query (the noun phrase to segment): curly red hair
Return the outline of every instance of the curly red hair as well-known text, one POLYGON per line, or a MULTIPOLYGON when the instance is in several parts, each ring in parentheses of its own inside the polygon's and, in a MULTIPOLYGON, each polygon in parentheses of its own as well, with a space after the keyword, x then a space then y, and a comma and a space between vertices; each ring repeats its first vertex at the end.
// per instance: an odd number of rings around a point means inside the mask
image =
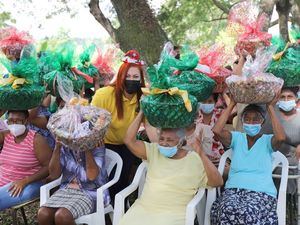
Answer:
MULTIPOLYGON (((125 82, 126 78, 129 68, 133 67, 137 67, 140 71, 141 77, 141 87, 145 87, 145 82, 144 80, 145 76, 143 68, 141 65, 137 65, 132 63, 123 63, 120 67, 118 72, 117 77, 115 81, 111 86, 115 87, 115 96, 116 102, 117 114, 119 119, 123 119, 124 114, 123 101, 123 95, 125 86, 125 82)), ((140 89, 137 93, 137 101, 139 105, 140 96, 141 97, 142 96, 142 92, 140 89)))

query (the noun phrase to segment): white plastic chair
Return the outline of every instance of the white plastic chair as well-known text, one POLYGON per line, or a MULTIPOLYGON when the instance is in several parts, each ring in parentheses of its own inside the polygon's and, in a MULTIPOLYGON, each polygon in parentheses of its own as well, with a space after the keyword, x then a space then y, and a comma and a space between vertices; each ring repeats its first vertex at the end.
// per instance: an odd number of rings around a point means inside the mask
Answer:
MULTIPOLYGON (((124 214, 125 203, 125 199, 132 193, 136 190, 138 189, 138 196, 139 198, 141 194, 143 189, 146 177, 147 169, 147 164, 146 162, 142 162, 139 166, 136 172, 133 182, 126 188, 117 194, 115 198, 115 205, 114 214, 113 225, 118 225, 120 221, 120 220, 124 214)), ((199 189, 195 196, 194 197, 189 203, 187 206, 186 211, 186 218, 185 225, 194 225, 194 221, 196 216, 196 208, 199 203, 203 197, 204 195, 205 189, 199 189)))
MULTIPOLYGON (((111 204, 105 207, 104 206, 103 194, 105 190, 109 188, 113 185, 118 182, 121 173, 123 162, 120 156, 116 153, 111 150, 106 149, 106 167, 108 175, 112 172, 112 170, 116 165, 116 171, 113 179, 99 188, 97 190, 97 195, 96 212, 88 215, 85 215, 75 220, 76 225, 77 224, 100 225, 105 225, 105 214, 109 213, 110 218, 112 221, 113 217, 114 210, 111 204)), ((41 206, 46 203, 50 196, 50 190, 60 185, 61 183, 61 178, 53 181, 47 184, 42 186, 40 190, 40 204, 41 206)))
MULTIPOLYGON (((286 223, 285 218, 286 220, 286 194, 288 175, 288 163, 289 165, 287 158, 281 153, 277 151, 277 152, 272 153, 273 159, 273 161, 272 166, 273 172, 276 167, 280 166, 282 167, 281 176, 280 174, 281 178, 280 186, 278 194, 277 213, 278 217, 279 225, 285 225, 286 223)), ((217 190, 220 195, 220 188, 217 189, 215 188, 213 189, 208 190, 205 214, 205 225, 210 225, 210 213, 213 202, 217 199, 216 198, 217 190)), ((231 158, 232 154, 232 149, 228 150, 222 155, 218 169, 221 175, 224 173, 225 166, 227 158, 231 158)))

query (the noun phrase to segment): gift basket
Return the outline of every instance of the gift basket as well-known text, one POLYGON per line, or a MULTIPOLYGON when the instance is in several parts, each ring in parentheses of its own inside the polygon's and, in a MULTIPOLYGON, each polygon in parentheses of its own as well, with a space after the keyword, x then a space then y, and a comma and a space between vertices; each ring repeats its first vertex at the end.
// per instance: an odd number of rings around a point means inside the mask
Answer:
POLYGON ((98 55, 94 63, 93 63, 96 68, 97 68, 101 78, 100 83, 101 86, 106 86, 110 84, 110 83, 113 79, 115 72, 113 69, 113 61, 116 57, 117 52, 117 48, 115 47, 114 47, 106 50, 104 53, 102 52, 98 49, 98 55))
POLYGON ((283 80, 274 76, 273 74, 267 73, 264 72, 272 58, 272 56, 276 50, 276 47, 270 46, 272 47, 257 49, 256 57, 253 61, 249 55, 245 64, 242 72, 242 76, 233 75, 227 78, 226 81, 228 88, 234 99, 237 103, 254 104, 263 104, 271 102, 279 91, 280 91, 283 85, 283 80))
POLYGON ((29 44, 33 43, 33 39, 32 38, 27 32, 19 31, 15 28, 14 27, 10 27, 10 28, 1 29, 0 32, 2 34, 0 40, 0 48, 3 53, 11 60, 19 60, 20 58, 21 52, 24 47, 29 44))
POLYGON ((194 69, 198 72, 203 73, 214 80, 217 84, 214 90, 215 93, 223 93, 226 87, 226 83, 225 82, 226 78, 230 76, 231 75, 231 71, 225 68, 225 66, 229 59, 227 55, 225 53, 225 48, 220 45, 216 44, 208 48, 202 48, 198 53, 200 59, 198 64, 196 68, 194 69))
MULTIPOLYGON (((94 53, 96 49, 96 46, 92 44, 92 45, 85 49, 80 55, 80 60, 81 64, 78 68, 78 70, 91 77, 91 78, 96 77, 99 75, 98 69, 91 63, 91 58, 94 53)), ((94 82, 91 83, 87 80, 82 77, 79 78, 83 80, 86 89, 93 88, 94 86, 94 82)), ((93 82, 93 79, 92 80, 93 82)))
POLYGON ((212 93, 214 89, 216 83, 212 79, 205 75, 201 73, 194 71, 182 71, 179 75, 170 77, 170 82, 177 87, 182 90, 186 90, 190 94, 196 97, 198 102, 200 102, 206 100, 212 93))
POLYGON ((258 48, 264 46, 269 46, 272 35, 267 33, 263 31, 263 27, 266 20, 266 14, 263 13, 259 14, 259 7, 254 2, 250 0, 240 2, 232 7, 229 13, 229 18, 228 16, 229 23, 236 23, 242 25, 244 31, 240 31, 235 49, 236 53, 239 55, 245 51, 253 56, 258 48))
POLYGON ((1 64, 7 69, 7 73, 1 75, 0 80, 0 109, 13 110, 24 110, 33 108, 39 106, 43 98, 45 92, 45 88, 39 84, 39 77, 37 59, 32 56, 24 55, 17 63, 13 63, 4 57, 0 59, 1 64))
POLYGON ((180 49, 180 59, 176 59, 174 55, 173 50, 174 46, 169 42, 168 41, 165 45, 160 57, 160 61, 159 64, 164 64, 164 67, 160 68, 160 70, 165 69, 167 69, 167 71, 163 71, 164 73, 168 73, 172 72, 174 74, 180 74, 180 72, 178 73, 177 71, 193 70, 197 65, 199 60, 199 58, 195 52, 193 52, 189 46, 185 45, 180 49))
POLYGON ((272 39, 272 44, 278 47, 277 53, 273 57, 273 61, 269 66, 267 71, 284 80, 284 86, 291 87, 300 85, 300 42, 299 44, 300 36, 300 31, 292 33, 294 38, 293 42, 286 43, 282 38, 277 37, 272 39), (296 38, 298 34, 298 39, 296 38))
POLYGON ((73 64, 75 47, 73 43, 69 42, 64 42, 66 43, 61 44, 52 52, 48 52, 43 56, 41 56, 40 61, 44 66, 49 65, 49 70, 51 69, 53 70, 43 75, 43 80, 52 95, 57 95, 57 77, 66 77, 72 81, 73 86, 76 93, 80 92, 84 84, 84 80, 80 79, 78 73, 74 72, 75 68, 73 64))
POLYGON ((158 67, 152 66, 147 69, 151 84, 151 89, 143 89, 143 92, 146 96, 141 100, 141 107, 147 119, 151 125, 155 127, 166 128, 176 128, 185 127, 189 125, 193 122, 196 115, 197 109, 197 99, 193 96, 188 94, 188 92, 177 87, 173 84, 171 84, 170 80, 167 74, 161 72, 158 67))
POLYGON ((99 144, 103 139, 110 124, 111 120, 111 114, 106 110, 91 106, 89 106, 87 100, 79 98, 76 94, 71 91, 73 87, 71 81, 65 77, 58 77, 58 90, 61 97, 68 103, 65 107, 54 114, 50 118, 47 127, 63 144, 72 150, 77 151, 83 151, 92 150, 99 146, 99 144))

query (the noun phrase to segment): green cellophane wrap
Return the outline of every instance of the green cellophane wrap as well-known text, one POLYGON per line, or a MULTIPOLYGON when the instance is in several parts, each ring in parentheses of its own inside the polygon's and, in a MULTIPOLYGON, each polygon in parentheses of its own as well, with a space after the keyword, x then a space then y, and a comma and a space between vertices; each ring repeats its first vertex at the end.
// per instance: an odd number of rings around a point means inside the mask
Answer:
POLYGON ((7 70, 10 74, 1 75, 0 90, 0 108, 8 110, 24 110, 36 107, 40 104, 43 98, 45 92, 45 88, 39 84, 39 72, 36 58, 31 56, 26 57, 22 57, 17 63, 13 63, 4 58, 0 59, 1 64, 6 67, 7 70), (13 88, 13 83, 7 83, 8 80, 11 79, 11 74, 16 79, 25 78, 25 84, 20 85, 16 88, 13 88))
MULTIPOLYGON (((197 100, 195 96, 189 95, 188 97, 191 102, 192 107, 192 111, 190 113, 186 108, 184 102, 181 96, 177 95, 171 95, 167 93, 160 94, 151 94, 144 97, 141 102, 141 106, 144 113, 147 119, 151 125, 155 127, 166 128, 181 128, 186 127, 191 124, 194 120, 196 115, 197 105, 197 100)), ((151 85, 151 89, 157 88, 162 89, 168 89, 176 86, 170 84, 170 80, 167 74, 162 73, 157 70, 158 69, 153 66, 149 67, 147 71, 150 79, 151 85)))
MULTIPOLYGON (((293 43, 295 44, 290 44, 290 46, 284 52, 282 56, 279 60, 274 60, 274 58, 269 66, 267 71, 284 80, 284 86, 289 87, 297 86, 300 85, 300 44, 298 43, 293 43)), ((275 45, 279 47, 279 48, 276 53, 283 51, 286 44, 281 38, 280 41, 276 40, 275 45)))
POLYGON ((74 74, 69 70, 66 71, 53 71, 45 75, 44 76, 44 81, 47 85, 48 83, 47 88, 53 96, 59 96, 58 90, 57 87, 57 80, 58 76, 66 77, 70 79, 72 81, 74 89, 74 92, 79 93, 81 90, 84 83, 84 80, 80 77, 74 74))
POLYGON ((179 89, 188 91, 188 93, 196 97, 199 103, 200 102, 206 100, 213 92, 215 85, 216 84, 214 80, 203 74, 195 71, 184 71, 179 75, 178 75, 170 77, 170 82, 174 85, 178 87, 179 89))
MULTIPOLYGON (((180 52, 180 59, 176 59, 175 57, 170 54, 170 50, 168 50, 168 48, 172 48, 172 45, 168 46, 169 43, 167 43, 164 48, 164 49, 161 54, 160 60, 160 64, 161 63, 165 65, 160 69, 164 69, 168 68, 173 71, 178 70, 184 71, 185 70, 192 70, 197 66, 199 59, 199 58, 196 53, 191 50, 189 46, 186 45, 182 47, 181 51, 180 52)), ((166 72, 168 71, 163 71, 166 72)))
POLYGON ((52 95, 58 95, 57 89, 57 85, 56 81, 58 76, 66 76, 72 81, 75 93, 79 93, 82 88, 84 81, 77 75, 72 72, 71 69, 75 65, 74 58, 75 45, 71 42, 66 42, 61 44, 52 52, 47 54, 43 59, 43 66, 47 68, 45 72, 49 72, 43 75, 43 81, 47 84, 47 88, 52 95))
MULTIPOLYGON (((96 77, 99 73, 97 68, 91 64, 87 66, 85 65, 84 65, 78 68, 80 71, 92 77, 96 77)), ((82 77, 79 78, 84 82, 84 84, 86 89, 93 88, 94 86, 94 85, 88 82, 82 77)))
MULTIPOLYGON (((92 44, 81 53, 79 57, 82 65, 79 67, 78 68, 80 71, 92 77, 97 77, 95 76, 99 75, 98 69, 93 65, 90 63, 91 61, 92 56, 94 53, 96 49, 96 45, 92 44)), ((82 80, 84 80, 85 87, 86 89, 95 87, 94 86, 94 85, 88 82, 83 78, 81 77, 82 80)))

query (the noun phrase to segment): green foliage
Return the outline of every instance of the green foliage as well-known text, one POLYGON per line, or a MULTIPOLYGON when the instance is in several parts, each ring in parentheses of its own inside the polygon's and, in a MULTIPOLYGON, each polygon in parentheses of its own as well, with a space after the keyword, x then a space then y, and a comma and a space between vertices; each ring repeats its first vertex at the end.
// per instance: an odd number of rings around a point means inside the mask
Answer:
MULTIPOLYGON (((205 43, 209 44, 213 43, 219 31, 225 27, 227 23, 227 14, 225 13, 216 6, 212 0, 167 0, 167 2, 162 6, 160 11, 158 14, 158 18, 164 28, 168 34, 170 38, 174 43, 179 44, 187 43, 193 45, 197 45, 205 43)), ((234 4, 236 1, 221 0, 217 2, 226 8, 230 8, 230 5, 234 4)))

